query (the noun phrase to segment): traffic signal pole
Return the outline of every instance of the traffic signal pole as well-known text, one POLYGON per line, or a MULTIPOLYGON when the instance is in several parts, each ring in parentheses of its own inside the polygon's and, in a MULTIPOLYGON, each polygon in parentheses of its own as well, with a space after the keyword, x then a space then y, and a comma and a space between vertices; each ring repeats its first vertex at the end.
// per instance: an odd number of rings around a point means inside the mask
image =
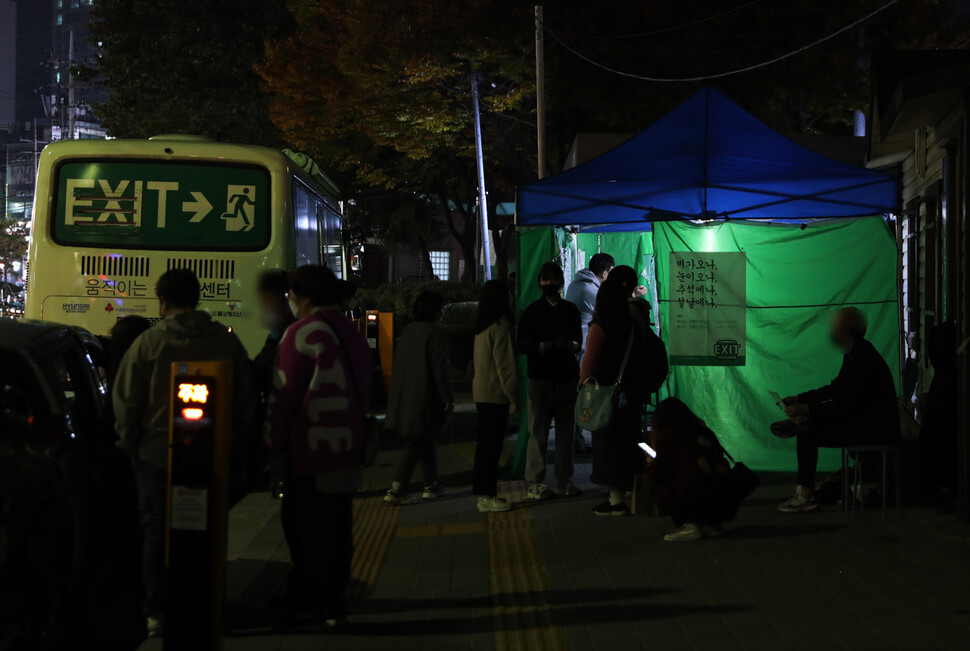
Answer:
POLYGON ((168 499, 166 526, 166 614, 163 645, 165 651, 188 650, 213 651, 222 649, 224 632, 227 530, 228 524, 229 461, 232 409, 232 364, 228 362, 174 362, 172 366, 168 499))

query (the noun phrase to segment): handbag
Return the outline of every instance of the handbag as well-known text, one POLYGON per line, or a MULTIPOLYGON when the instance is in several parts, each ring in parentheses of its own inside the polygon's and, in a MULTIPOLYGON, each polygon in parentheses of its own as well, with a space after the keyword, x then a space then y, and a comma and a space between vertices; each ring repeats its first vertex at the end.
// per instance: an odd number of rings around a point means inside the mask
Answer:
MULTIPOLYGON (((371 414, 364 414, 362 425, 362 437, 359 463, 364 468, 369 468, 375 463, 378 455, 381 432, 381 422, 371 414)), ((359 404, 363 407, 363 400, 353 363, 348 350, 338 330, 331 321, 322 315, 318 315, 328 324, 344 354, 352 383, 359 404)))
POLYGON ((602 385, 593 377, 588 378, 580 388, 576 401, 574 413, 575 423, 582 428, 594 433, 599 433, 605 431, 612 425, 619 403, 620 387, 633 345, 634 339, 634 330, 631 326, 629 341, 621 362, 616 382, 611 385, 602 385))
POLYGON ((739 504, 744 500, 760 485, 760 481, 757 475, 744 463, 735 461, 733 457, 722 447, 722 451, 727 458, 732 463, 732 467, 728 474, 728 479, 731 492, 739 504))

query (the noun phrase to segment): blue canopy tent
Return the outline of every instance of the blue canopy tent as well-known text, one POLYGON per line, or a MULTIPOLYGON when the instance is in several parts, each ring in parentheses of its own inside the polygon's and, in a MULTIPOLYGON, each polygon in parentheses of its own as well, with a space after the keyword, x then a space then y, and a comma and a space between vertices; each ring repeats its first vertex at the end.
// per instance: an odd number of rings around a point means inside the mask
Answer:
POLYGON ((684 217, 694 219, 742 218, 798 219, 867 216, 893 211, 897 201, 896 183, 889 176, 822 156, 799 145, 765 125, 715 89, 704 88, 647 129, 604 155, 519 190, 516 221, 519 226, 608 224, 672 220, 684 217))
MULTIPOLYGON (((881 216, 897 209, 897 185, 890 176, 816 154, 776 132, 712 88, 705 88, 638 135, 596 159, 519 189, 515 220, 520 229, 519 296, 521 308, 539 296, 533 279, 539 265, 549 260, 567 261, 570 246, 578 266, 598 249, 616 254, 618 264, 629 264, 640 272, 653 293, 661 334, 669 346, 673 254, 684 252, 744 252, 747 272, 738 279, 745 292, 746 357, 742 365, 673 365, 666 392, 682 398, 714 428, 728 448, 756 468, 788 469, 794 465, 793 442, 773 438, 767 425, 782 416, 768 396, 769 389, 788 394, 824 384, 837 373, 842 358, 828 346, 825 331, 829 312, 839 305, 860 305, 870 317, 869 337, 896 371, 898 350, 895 242, 881 216), (576 230, 571 241, 558 226, 576 230)), ((528 430, 523 426, 513 469, 521 471, 528 430)), ((823 463, 835 464, 837 455, 823 456, 823 463)))

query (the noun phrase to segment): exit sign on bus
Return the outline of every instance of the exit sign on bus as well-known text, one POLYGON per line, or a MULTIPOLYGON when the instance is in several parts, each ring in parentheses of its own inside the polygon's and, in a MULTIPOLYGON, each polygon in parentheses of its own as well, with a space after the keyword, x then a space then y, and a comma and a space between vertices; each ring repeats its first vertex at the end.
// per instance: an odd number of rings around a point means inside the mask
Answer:
POLYGON ((63 163, 57 170, 53 238, 61 244, 147 249, 186 248, 209 250, 261 250, 268 244, 270 229, 270 183, 268 171, 259 166, 116 160, 85 161, 63 163))

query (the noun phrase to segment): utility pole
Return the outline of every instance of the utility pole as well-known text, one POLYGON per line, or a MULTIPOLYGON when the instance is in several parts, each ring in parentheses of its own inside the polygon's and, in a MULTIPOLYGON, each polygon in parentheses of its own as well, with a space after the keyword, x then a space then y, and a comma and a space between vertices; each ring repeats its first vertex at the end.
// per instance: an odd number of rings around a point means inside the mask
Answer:
POLYGON ((545 116, 545 89, 544 41, 543 10, 542 5, 535 5, 535 12, 536 86, 536 110, 538 173, 538 178, 542 180, 546 175, 545 116))
POLYGON ((479 194, 479 214, 481 222, 482 240, 482 253, 485 281, 491 280, 490 257, 490 241, 488 225, 488 215, 484 168, 484 161, 478 87, 478 76, 473 63, 471 79, 474 108, 474 125, 476 144, 476 154, 479 194))
POLYGON ((69 33, 68 73, 68 103, 69 119, 68 123, 69 133, 68 139, 75 139, 76 120, 75 101, 75 88, 73 71, 74 59, 74 51, 73 28, 69 33))

